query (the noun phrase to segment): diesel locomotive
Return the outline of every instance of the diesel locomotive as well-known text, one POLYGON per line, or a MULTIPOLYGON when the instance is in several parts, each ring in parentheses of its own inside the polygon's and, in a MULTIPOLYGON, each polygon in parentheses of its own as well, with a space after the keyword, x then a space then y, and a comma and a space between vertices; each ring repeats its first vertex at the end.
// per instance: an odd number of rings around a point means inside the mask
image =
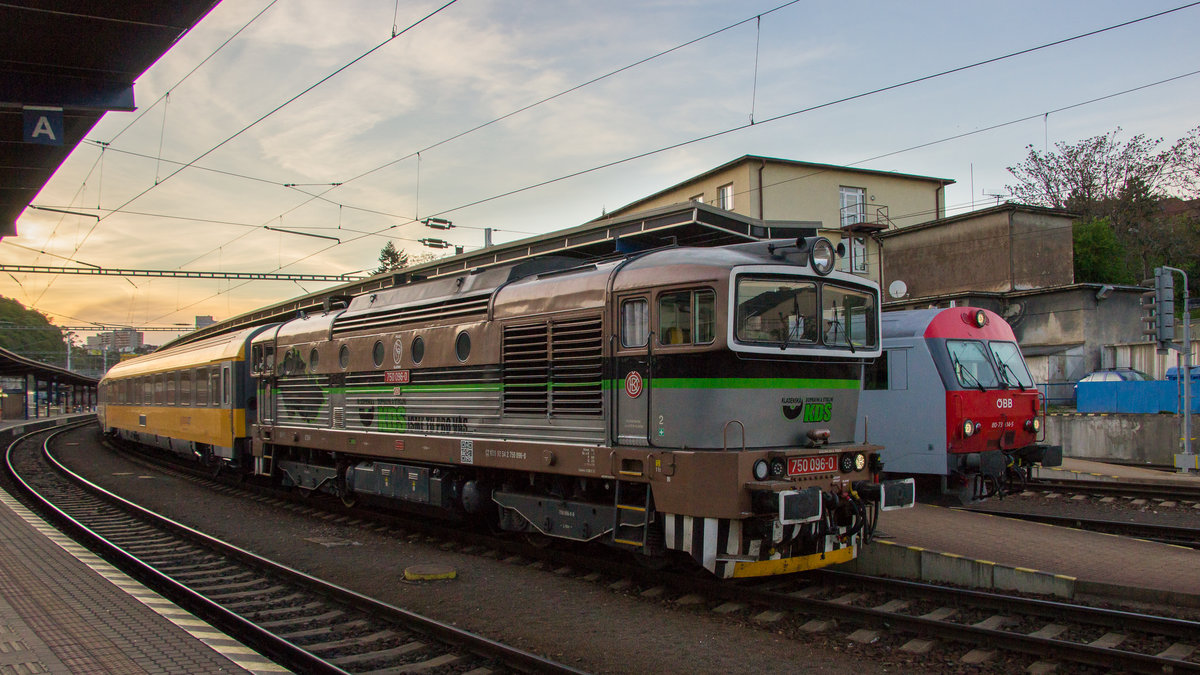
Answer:
POLYGON ((1061 446, 1041 444, 1045 412, 1041 396, 1026 365, 1011 327, 1001 316, 983 308, 959 307, 955 308, 885 312, 882 317, 883 353, 866 369, 857 437, 883 444, 882 456, 888 473, 921 477, 935 483, 940 492, 965 503, 983 499, 1022 488, 1032 465, 1061 466, 1061 446))
POLYGON ((875 283, 834 270, 838 250, 826 239, 815 237, 702 248, 670 247, 592 263, 563 258, 534 259, 424 280, 327 303, 325 310, 120 364, 101 382, 100 422, 106 431, 308 490, 335 494, 348 504, 384 500, 490 524, 499 530, 619 547, 652 561, 688 557, 719 578, 791 573, 854 559, 882 511, 914 504, 913 480, 880 480, 879 446, 853 441, 864 364, 880 355, 880 300, 875 283), (220 434, 203 435, 195 428, 211 417, 220 434))

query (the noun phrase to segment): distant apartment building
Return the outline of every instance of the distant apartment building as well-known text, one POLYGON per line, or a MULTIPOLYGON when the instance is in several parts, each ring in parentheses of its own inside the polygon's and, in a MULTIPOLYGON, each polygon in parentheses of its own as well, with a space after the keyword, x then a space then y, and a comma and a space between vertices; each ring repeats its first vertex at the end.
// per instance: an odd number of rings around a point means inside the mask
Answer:
POLYGON ((914 225, 945 217, 945 187, 956 182, 948 179, 746 155, 608 213, 609 218, 658 207, 690 201, 703 203, 764 221, 769 225, 784 225, 809 229, 847 247, 841 263, 843 271, 850 271, 880 282, 883 277, 879 243, 873 235, 883 231, 914 225))
POLYGON ((127 328, 114 331, 101 333, 87 338, 88 349, 100 351, 114 351, 124 353, 131 353, 143 346, 144 342, 142 333, 131 328, 127 328))

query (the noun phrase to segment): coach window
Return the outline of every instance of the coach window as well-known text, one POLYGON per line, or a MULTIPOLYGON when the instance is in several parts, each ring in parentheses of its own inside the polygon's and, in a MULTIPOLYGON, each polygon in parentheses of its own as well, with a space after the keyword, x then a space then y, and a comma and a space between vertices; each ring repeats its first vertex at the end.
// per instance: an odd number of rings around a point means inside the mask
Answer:
POLYGON ((209 370, 208 390, 209 396, 209 405, 215 407, 220 405, 220 367, 214 367, 209 370))
POLYGON ((946 344, 958 383, 961 387, 982 389, 991 388, 996 388, 998 384, 996 373, 986 355, 983 344, 977 341, 957 340, 948 340, 946 344))
POLYGON ((221 368, 222 394, 222 407, 230 407, 232 400, 231 392, 232 386, 231 368, 229 364, 223 364, 221 368))
POLYGON ((153 378, 150 376, 144 376, 141 380, 141 389, 142 395, 139 403, 146 405, 153 404, 153 378))
POLYGON ((639 298, 624 301, 621 306, 621 346, 627 348, 633 348, 646 347, 648 340, 649 325, 648 310, 648 304, 645 299, 639 298))
POLYGON ((207 406, 209 401, 208 390, 208 380, 207 369, 202 368, 195 370, 195 388, 196 398, 195 402, 197 406, 207 406))
POLYGON ((178 374, 173 372, 165 374, 166 384, 166 401, 167 405, 176 405, 178 398, 177 396, 178 392, 178 374))
POLYGON ((711 343, 715 336, 714 318, 715 310, 715 294, 710 290, 698 290, 666 293, 659 296, 658 305, 658 317, 659 321, 658 338, 661 345, 704 344, 711 343))
POLYGON ((185 406, 191 406, 193 403, 193 371, 189 370, 185 370, 180 373, 180 387, 179 404, 185 406))

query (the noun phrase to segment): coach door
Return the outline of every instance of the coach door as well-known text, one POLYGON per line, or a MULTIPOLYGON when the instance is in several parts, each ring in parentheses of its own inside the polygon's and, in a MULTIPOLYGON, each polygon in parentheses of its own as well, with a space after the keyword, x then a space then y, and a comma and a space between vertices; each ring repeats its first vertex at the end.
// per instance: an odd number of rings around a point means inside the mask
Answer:
POLYGON ((652 362, 649 295, 645 294, 619 296, 615 313, 618 318, 618 328, 614 341, 615 369, 612 390, 615 401, 614 410, 615 443, 621 445, 650 446, 648 421, 652 362))

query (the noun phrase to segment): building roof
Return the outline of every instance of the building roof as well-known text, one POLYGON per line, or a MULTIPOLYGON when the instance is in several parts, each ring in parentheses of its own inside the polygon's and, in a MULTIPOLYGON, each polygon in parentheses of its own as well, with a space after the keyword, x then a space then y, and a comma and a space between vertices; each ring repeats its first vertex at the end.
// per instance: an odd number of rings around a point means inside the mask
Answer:
POLYGON ((753 162, 764 162, 816 169, 820 171, 838 171, 923 181, 944 185, 953 184, 957 181, 950 179, 859 168, 753 155, 745 155, 642 198, 614 210, 614 214, 624 211, 678 189, 684 186, 704 179, 744 163, 753 162))
POLYGON ((16 235, 15 222, 61 164, 107 110, 134 110, 133 82, 217 4, 218 0, 123 0, 112 2, 89 0, 11 0, 0 4, 0 26, 4 26, 4 39, 0 41, 0 237, 16 235), (24 142, 24 106, 62 108, 62 145, 46 145, 24 142))
POLYGON ((996 206, 972 211, 952 216, 891 230, 880 232, 878 236, 882 238, 887 238, 902 233, 906 233, 939 227, 1004 212, 1020 212, 1063 217, 1071 219, 1078 218, 1079 214, 1066 210, 1008 202, 996 206))
POLYGON ((21 377, 32 374, 40 381, 49 381, 73 385, 95 385, 98 381, 94 378, 87 377, 61 368, 36 361, 19 355, 13 352, 0 348, 0 377, 21 377))

